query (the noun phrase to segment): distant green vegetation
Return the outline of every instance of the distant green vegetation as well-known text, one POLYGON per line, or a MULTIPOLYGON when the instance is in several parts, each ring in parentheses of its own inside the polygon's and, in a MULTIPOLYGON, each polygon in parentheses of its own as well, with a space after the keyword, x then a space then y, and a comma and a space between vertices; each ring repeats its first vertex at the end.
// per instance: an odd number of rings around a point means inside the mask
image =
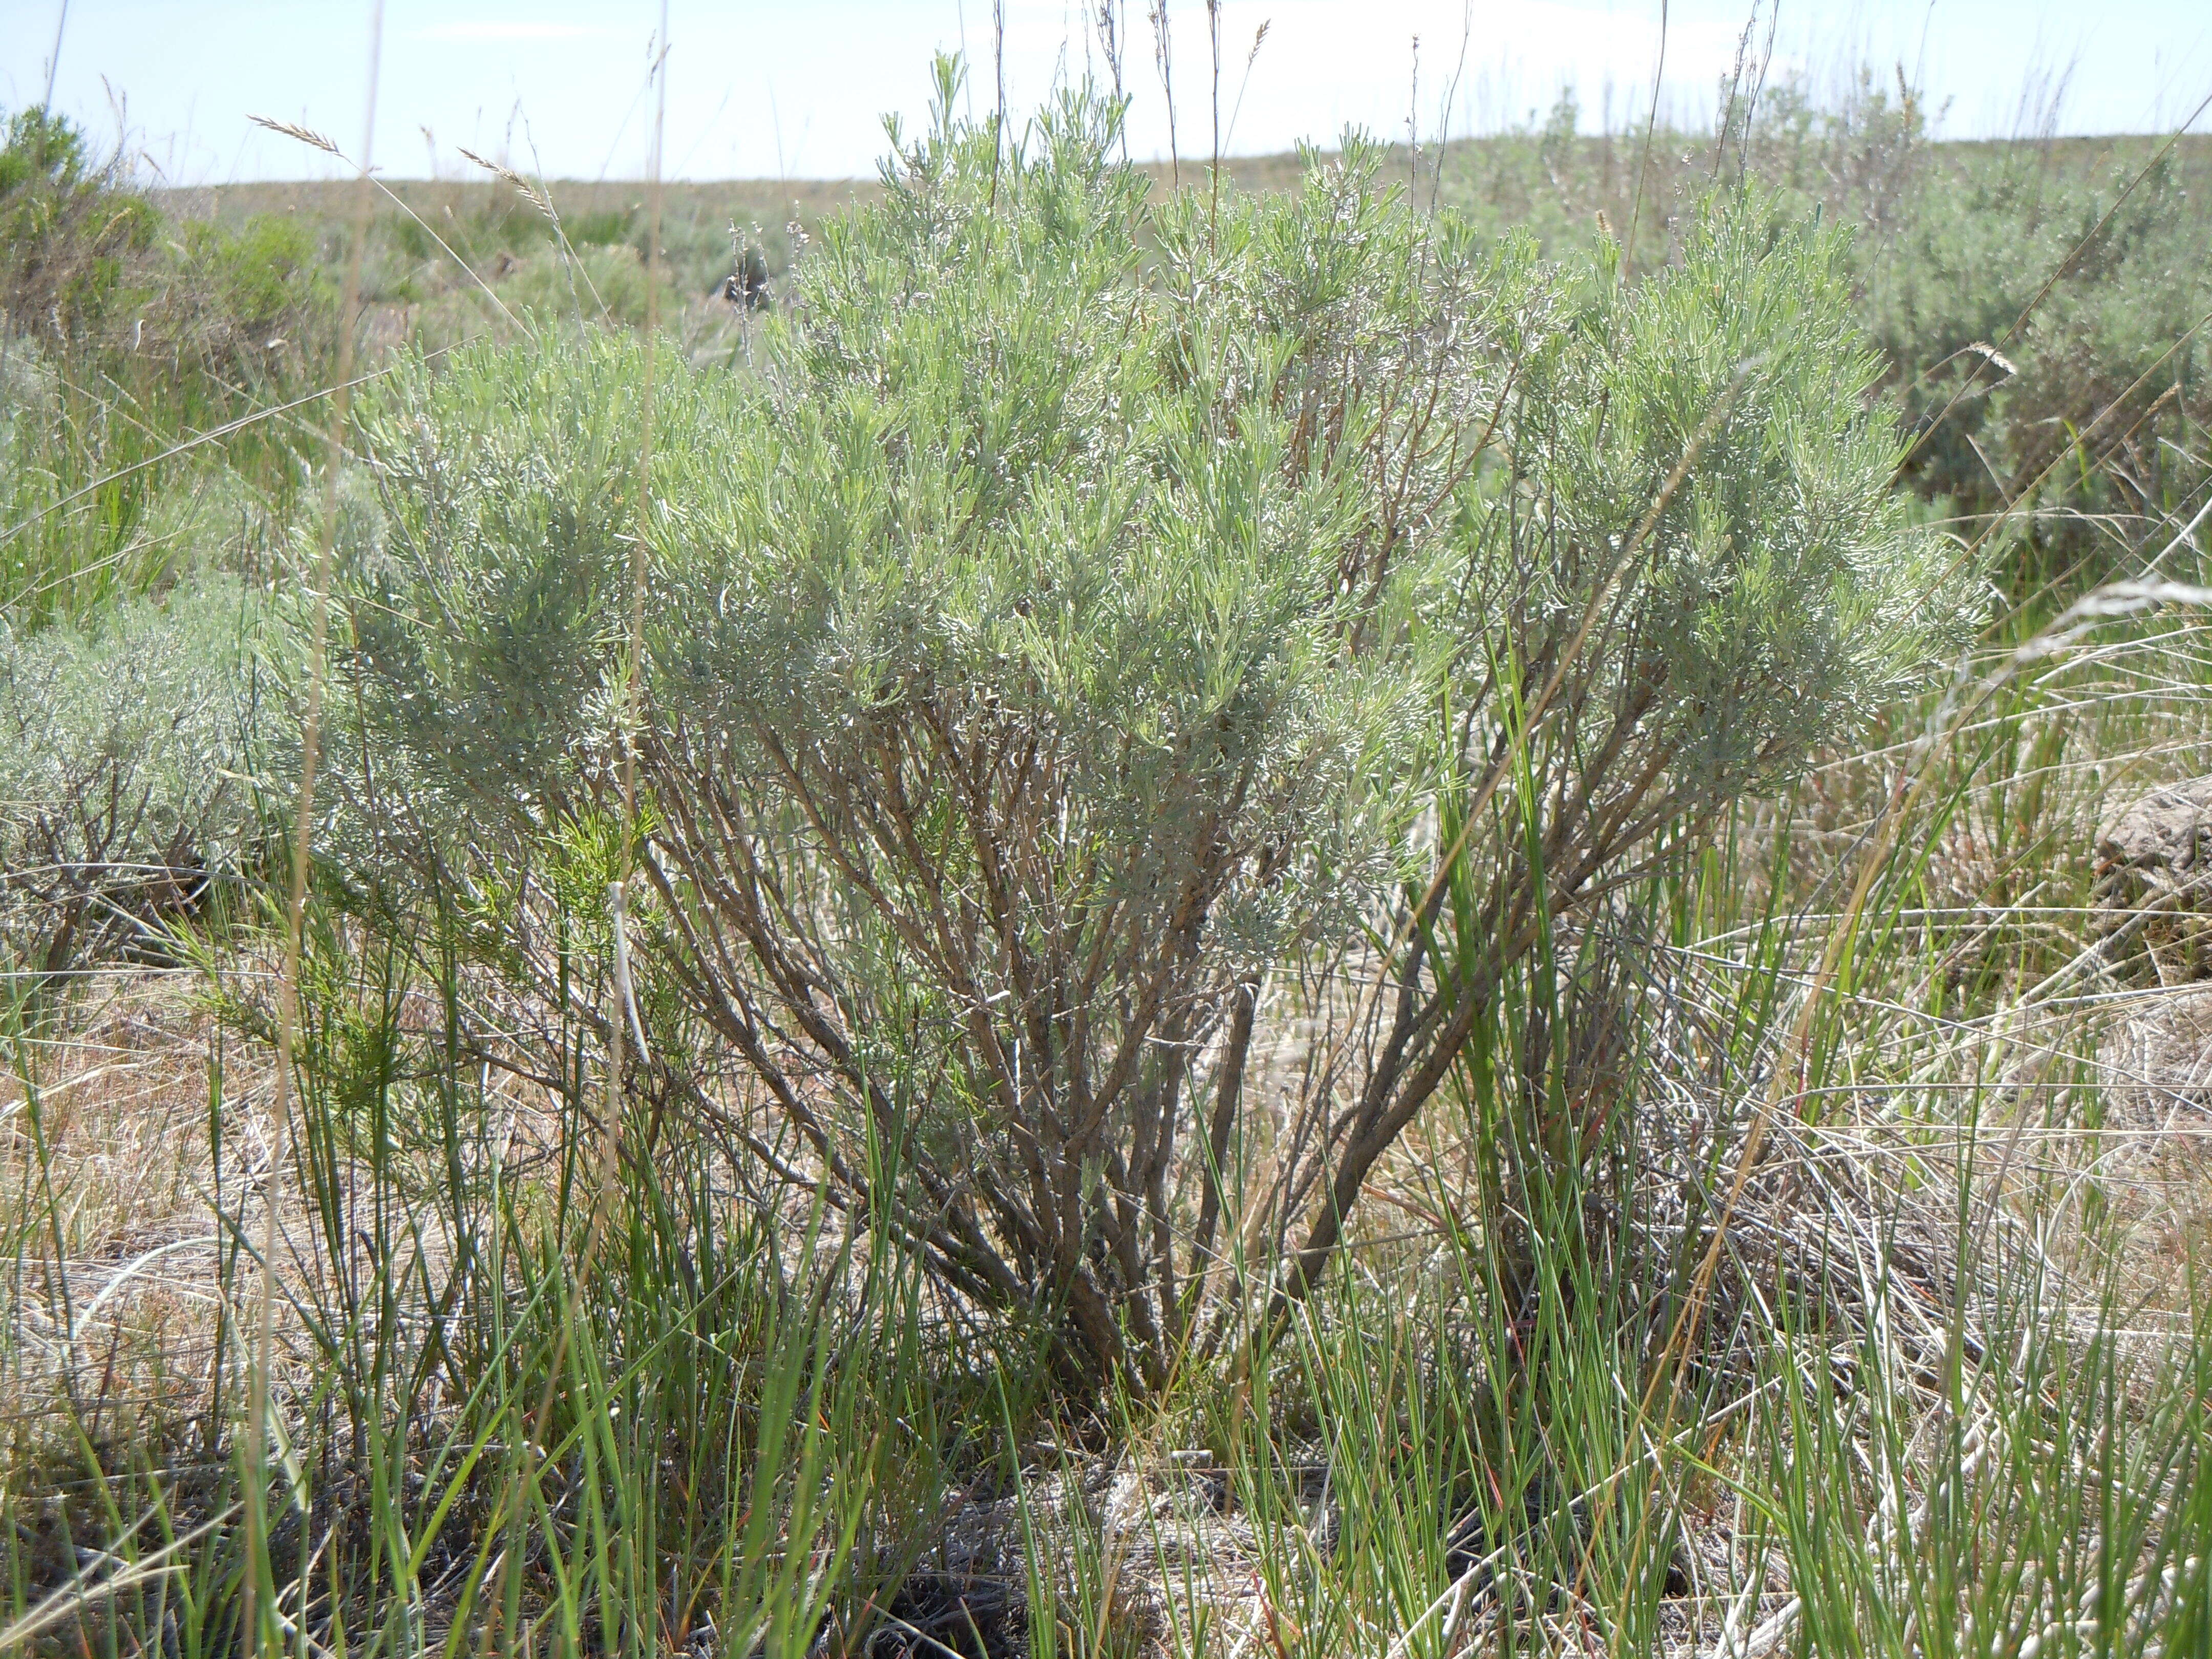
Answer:
POLYGON ((1688 208, 1717 181, 1743 179, 1790 212, 1814 211, 1853 228, 1852 260, 1860 320, 1887 364, 1882 392, 1914 440, 1905 476, 1919 495, 1970 521, 2008 509, 2019 539, 2020 592, 2077 566, 2094 576, 2204 481, 2203 435, 2212 422, 2212 362, 2202 329, 2212 302, 2212 137, 1931 142, 1919 102, 1863 81, 1858 95, 1840 109, 1817 108, 1790 87, 1769 96, 1750 127, 1715 137, 1662 134, 1649 150, 1638 140, 1574 138, 1569 105, 1539 132, 1457 145, 1443 161, 1437 197, 1492 232, 1525 227, 1551 250, 1588 246, 1608 224, 1643 267, 1672 258, 1688 208))
MULTIPOLYGON (((2195 437, 2212 417, 2200 323, 2212 305, 2212 139, 2153 139, 1937 142, 1917 100, 1866 81, 1840 108, 1820 108, 1789 86, 1769 94, 1747 131, 1583 137, 1569 100, 1530 131, 1454 143, 1440 155, 1391 150, 1383 174, 1404 176, 1413 199, 1455 210, 1484 234, 1525 231, 1549 254, 1588 249, 1602 234, 1622 239, 1631 270, 1666 263, 1699 195, 1722 180, 1769 191, 1784 216, 1812 211, 1850 228, 1858 315, 1885 364, 1883 392, 1914 441, 1905 476, 1938 512, 1975 520, 2008 510, 2023 583, 2123 557, 2129 538, 2199 483, 2195 437)), ((347 236, 349 185, 252 185, 133 193, 94 164, 82 136, 27 111, 14 117, 0 181, 6 219, 3 310, 18 337, 70 356, 85 419, 121 428, 89 441, 124 465, 168 429, 201 429, 279 393, 307 390, 330 360, 331 317, 347 236), (107 410, 143 407, 137 421, 106 422, 107 410)), ((482 173, 471 181, 398 181, 376 204, 363 287, 373 342, 436 348, 509 321, 484 286, 511 312, 637 324, 644 316, 645 191, 636 184, 534 183, 539 200, 482 173)), ((671 185, 662 210, 665 321, 694 357, 728 351, 743 328, 723 289, 780 301, 822 217, 877 185, 671 185)), ((1226 176, 1245 190, 1279 190, 1297 177, 1287 157, 1231 161, 1226 176)), ((289 446, 287 424, 253 428, 246 447, 289 446)))

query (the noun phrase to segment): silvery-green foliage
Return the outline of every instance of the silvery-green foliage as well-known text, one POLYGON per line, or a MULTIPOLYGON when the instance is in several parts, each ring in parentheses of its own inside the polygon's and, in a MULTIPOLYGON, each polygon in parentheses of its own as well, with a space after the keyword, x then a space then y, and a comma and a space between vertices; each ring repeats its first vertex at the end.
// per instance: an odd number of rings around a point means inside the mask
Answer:
POLYGON ((896 1147, 915 1171, 912 1206, 896 1218, 967 1283, 1018 1305, 1062 1308, 1091 1356, 1157 1378, 1187 1318, 1194 1265, 1168 1238, 1205 1086, 1199 1057, 1274 962, 1349 931, 1396 878, 1431 690, 1408 602, 1426 549, 1407 525, 1449 495, 1448 455, 1504 372, 1495 337, 1472 318, 1455 350, 1419 347, 1420 371, 1359 383, 1360 329, 1398 340, 1443 309, 1405 218, 1389 222, 1359 169, 1316 187, 1297 226, 1256 219, 1216 252, 1208 226, 1154 220, 1139 174, 1111 162, 1117 111, 1071 98, 1002 151, 989 131, 942 121, 891 173, 884 202, 827 234, 799 290, 805 319, 778 354, 758 431, 732 441, 719 485, 682 522, 656 586, 651 770, 667 829, 655 842, 702 1005, 796 1105, 826 1071, 835 1086, 799 1112, 820 1152, 858 1168, 872 1148, 896 1147), (1278 293, 1260 255, 1304 241, 1334 263, 1376 234, 1385 295, 1278 293), (1395 399, 1451 382, 1419 436, 1395 399), (1283 312, 1257 323, 1215 266, 1283 312), (1140 251, 1159 232, 1183 244, 1156 274, 1140 251))
POLYGON ((1293 453, 1308 440, 1264 383, 1274 340, 1247 336, 1260 373, 1194 363, 1187 307, 1140 280, 1141 181, 1104 161, 1110 111, 1071 102, 1003 167, 1001 212, 977 212, 989 180, 985 136, 940 131, 914 155, 883 209, 830 232, 803 290, 811 309, 757 416, 759 441, 733 442, 719 486, 684 520, 657 586, 654 696, 666 741, 728 748, 726 769, 796 797, 841 835, 863 838, 879 804, 854 792, 896 763, 918 815, 944 814, 957 836, 1029 834, 1061 869, 1010 922, 1082 932, 1094 914, 1165 937, 1177 905, 1202 904, 1209 933, 1263 967, 1288 927, 1309 927, 1393 872, 1376 837, 1376 797, 1390 795, 1419 699, 1408 676, 1351 643, 1373 599, 1340 584, 1370 513, 1352 465, 1293 453), (1185 896, 1194 866, 1235 847, 1227 865, 1185 896))
MULTIPOLYGON (((1767 222, 1752 209, 1706 212, 1685 238, 1681 262, 1626 290, 1601 264, 1552 348, 1533 355, 1512 432, 1512 490, 1479 488, 1473 592, 1483 606, 1580 609, 1603 571, 1620 588, 1589 673, 1613 694, 1639 681, 1653 693, 1635 741, 1664 757, 1668 781, 1683 800, 1760 786, 1906 692, 1964 644, 1980 591, 1952 543, 1911 526, 1906 504, 1891 486, 1897 434, 1868 404, 1880 368, 1850 319, 1846 232, 1767 222), (1667 502, 1631 558, 1626 544, 1662 497, 1667 502)), ((1470 617, 1462 631, 1482 636, 1482 620, 1470 617)), ((1531 616, 1519 636, 1541 632, 1531 616)))
MULTIPOLYGON (((1632 289, 1620 280, 1609 252, 1565 286, 1551 324, 1528 341, 1492 449, 1462 486, 1451 535, 1465 574, 1455 588, 1431 588, 1423 619, 1458 644, 1448 692, 1456 741, 1437 794, 1447 832, 1440 861, 1394 912, 1387 994, 1374 1000, 1375 1048, 1347 1103, 1325 1087, 1310 1096, 1299 1133, 1331 1152, 1303 1178, 1304 1240, 1284 1270, 1285 1288, 1301 1293, 1328 1260, 1370 1169, 1458 1065, 1512 969, 1557 926, 1583 921, 1628 872, 1698 847, 1717 811, 1801 767, 1819 745, 1843 739, 1958 653, 1980 611, 1980 586, 1954 546, 1913 528, 1891 481, 1899 450, 1893 430, 1868 406, 1875 367, 1850 324, 1843 237, 1768 217, 1741 202, 1704 213, 1686 237, 1680 263, 1632 289)), ((1553 1121, 1524 1124, 1534 1167, 1582 1132, 1553 1121)))
POLYGON ((265 602, 233 580, 210 576, 158 599, 125 599, 82 626, 54 626, 31 634, 0 626, 0 865, 6 887, 0 917, 11 960, 41 973, 62 972, 119 951, 159 953, 161 926, 198 909, 210 880, 235 872, 261 849, 260 776, 267 713, 262 649, 270 633, 265 602))
POLYGON ((605 337, 467 351, 380 396, 369 427, 382 526, 353 566, 349 664, 373 732, 393 738, 410 776, 463 803, 466 843, 513 862, 613 799, 629 537, 647 523, 646 676, 635 744, 656 909, 639 924, 695 1013, 740 1058, 812 1168, 979 1301, 1050 1318, 1069 1358, 1157 1385, 1190 1334, 1226 1227, 1259 1241, 1304 1219, 1294 1286, 1325 1260, 1365 1171, 1434 1091, 1546 915, 1591 902, 1611 872, 1695 836, 1719 801, 1775 777, 1920 674, 1957 635, 1972 595, 1933 544, 1906 534, 1887 489, 1893 446, 1868 416, 1834 239, 1741 212, 1703 222, 1680 268, 1629 288, 1604 264, 1565 272, 1410 208, 1357 142, 1281 197, 1155 202, 1117 152, 1117 109, 1072 95, 1022 138, 952 119, 949 70, 933 128, 887 167, 884 198, 826 231, 749 380, 663 365, 653 391, 652 513, 637 512, 643 350, 605 337), (1263 1194, 1232 1191, 1221 1173, 1256 1148, 1242 1102, 1258 989, 1271 972, 1391 938, 1377 1029, 1336 1053, 1263 1194), (1507 832, 1424 839, 1419 815, 1473 802, 1507 832))
MULTIPOLYGON (((575 769, 605 732, 607 680, 624 623, 624 580, 635 529, 644 354, 636 340, 593 331, 565 336, 540 353, 482 342, 365 393, 361 419, 374 486, 343 514, 341 660, 373 704, 370 718, 425 763, 422 784, 452 791, 467 811, 516 809, 539 829, 580 787, 575 769)), ((726 380, 682 373, 665 358, 659 392, 658 492, 679 501, 687 496, 688 439, 706 440, 732 417, 733 389, 726 380)))

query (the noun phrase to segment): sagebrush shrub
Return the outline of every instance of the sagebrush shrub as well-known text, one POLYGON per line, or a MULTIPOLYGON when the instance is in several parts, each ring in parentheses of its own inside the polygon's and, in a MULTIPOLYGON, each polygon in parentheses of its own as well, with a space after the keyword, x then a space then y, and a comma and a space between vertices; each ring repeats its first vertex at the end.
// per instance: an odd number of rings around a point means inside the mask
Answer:
POLYGON ((167 955, 167 927, 201 910, 210 882, 235 875, 260 849, 259 787, 270 728, 261 641, 269 625, 266 602, 234 581, 210 576, 160 599, 123 599, 91 623, 26 632, 0 624, 0 939, 19 992, 121 954, 143 959, 167 955))
POLYGON ((1559 270, 1381 186, 1371 148, 1310 159, 1304 188, 1275 198, 1156 201, 1115 155, 1118 112, 1073 96, 1015 143, 951 118, 948 80, 933 129, 887 167, 885 198, 825 232, 755 381, 666 368, 657 393, 645 715, 627 738, 614 721, 641 353, 607 339, 470 352, 389 394, 371 426, 388 521, 355 608, 364 707, 473 812, 460 830, 484 857, 526 860, 579 813, 611 805, 611 758, 634 740, 646 787, 653 945, 697 1020, 746 1069, 788 1135, 762 1134, 761 1154, 902 1238, 976 1303, 1047 1318, 1076 1366, 1158 1387, 1189 1340, 1230 1237, 1273 1258, 1283 1291, 1301 1291, 1331 1254, 1366 1171, 1455 1067, 1507 972, 1554 918, 1588 909, 1626 869, 1693 845, 1711 815, 1909 685, 1957 635, 1973 594, 1947 547, 1907 531, 1888 485, 1896 446, 1865 407, 1875 367, 1850 326, 1842 240, 1743 206, 1702 220, 1679 268, 1632 288, 1609 263, 1559 270), (1262 988, 1288 967, 1326 960, 1385 975, 1366 1033, 1332 1049, 1274 1145, 1245 1087, 1262 988))

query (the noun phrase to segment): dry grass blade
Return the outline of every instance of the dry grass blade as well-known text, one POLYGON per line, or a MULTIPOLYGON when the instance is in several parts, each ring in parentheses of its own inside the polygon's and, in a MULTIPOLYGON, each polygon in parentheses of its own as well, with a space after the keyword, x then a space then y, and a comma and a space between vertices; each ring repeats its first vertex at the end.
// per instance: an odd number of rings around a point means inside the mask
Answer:
POLYGON ((2000 371, 2008 379, 2016 377, 2020 371, 2015 364, 1989 343, 1977 341, 1961 349, 1962 354, 1974 354, 2000 371))
POLYGON ((550 200, 514 169, 483 157, 465 147, 457 147, 463 156, 476 166, 493 174, 512 186, 548 219, 557 219, 550 200))
POLYGON ((52 1593, 29 1612, 0 1631, 0 1652, 18 1652, 29 1647, 34 1638, 96 1605, 158 1579, 187 1570, 179 1559, 191 1546, 226 1524, 239 1509, 234 1504, 97 1584, 71 1583, 52 1593))
POLYGON ((339 147, 330 138, 302 125, 286 122, 259 115, 252 115, 247 118, 255 125, 294 139, 334 156, 342 155, 339 147))
MULTIPOLYGON (((476 285, 509 324, 530 331, 436 229, 380 180, 371 178, 368 182, 400 208, 476 285)), ((307 128, 260 116, 251 116, 255 124, 308 144, 342 161, 345 159, 343 150, 331 139, 307 128)), ((510 182, 547 217, 555 217, 550 203, 519 176, 463 149, 461 154, 510 182)))
MULTIPOLYGON (((534 334, 507 307, 447 240, 404 199, 380 180, 369 176, 368 182, 396 205, 428 235, 457 267, 466 274, 508 324, 534 334)), ((258 115, 248 117, 255 124, 308 144, 341 161, 346 160, 343 151, 331 139, 304 126, 258 115)), ((465 149, 461 152, 473 161, 498 173, 510 181, 547 216, 555 217, 550 203, 539 195, 524 180, 507 169, 498 167, 465 149)), ((252 418, 262 418, 258 414, 252 418)))
MULTIPOLYGON (((338 473, 344 457, 356 337, 373 204, 371 165, 384 17, 381 0, 371 7, 362 154, 356 179, 350 248, 343 283, 336 392, 331 404, 317 550, 305 703, 301 723, 301 750, 283 974, 279 982, 275 1105, 276 1141, 265 1199, 258 1332, 249 1371, 246 1471, 254 1483, 265 1481, 271 1378, 276 1361, 276 1258, 283 1174, 295 1148, 293 1116, 307 884, 328 643, 330 599, 338 507, 338 473)), ((244 1521, 248 1557, 241 1605, 240 1632, 247 1642, 259 1646, 264 1590, 268 1612, 276 1612, 279 1592, 268 1549, 269 1524, 262 1487, 246 1505, 244 1521)), ((337 149, 325 138, 320 146, 335 155, 337 149)))

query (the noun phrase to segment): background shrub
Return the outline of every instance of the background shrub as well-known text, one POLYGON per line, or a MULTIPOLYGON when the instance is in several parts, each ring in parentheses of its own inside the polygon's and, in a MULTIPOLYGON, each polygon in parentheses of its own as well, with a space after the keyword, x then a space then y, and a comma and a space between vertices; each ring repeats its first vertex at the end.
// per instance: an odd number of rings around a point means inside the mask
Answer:
POLYGON ((31 633, 0 629, 0 939, 12 969, 48 977, 116 959, 167 960, 167 927, 204 911, 213 884, 237 878, 261 848, 260 779, 270 711, 260 653, 269 624, 264 603, 234 582, 214 577, 172 592, 166 600, 133 599, 114 604, 95 622, 31 633))
POLYGON ((141 198, 113 189, 113 172, 95 167, 82 134, 64 119, 42 110, 24 109, 9 118, 0 153, 0 304, 15 328, 42 331, 58 344, 107 322, 121 301, 137 258, 154 246, 160 215, 141 198))

